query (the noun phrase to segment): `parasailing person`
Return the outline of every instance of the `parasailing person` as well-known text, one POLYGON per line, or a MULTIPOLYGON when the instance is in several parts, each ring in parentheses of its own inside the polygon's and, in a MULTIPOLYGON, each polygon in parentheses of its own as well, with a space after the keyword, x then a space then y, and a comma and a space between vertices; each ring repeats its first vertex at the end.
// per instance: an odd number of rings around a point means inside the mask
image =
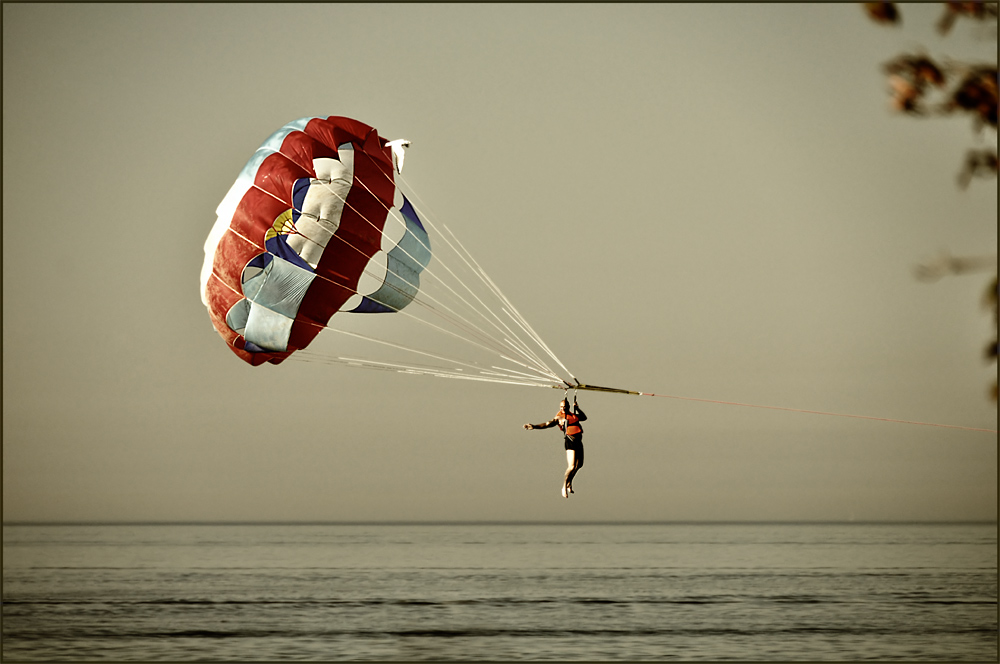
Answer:
POLYGON ((571 407, 568 399, 564 398, 560 403, 559 410, 555 417, 548 421, 540 424, 523 424, 525 430, 549 428, 556 425, 564 434, 564 445, 566 452, 568 466, 564 478, 561 494, 564 498, 568 498, 570 493, 574 493, 572 486, 572 481, 584 462, 584 450, 582 441, 583 429, 580 423, 588 418, 586 414, 578 407, 575 396, 571 407))

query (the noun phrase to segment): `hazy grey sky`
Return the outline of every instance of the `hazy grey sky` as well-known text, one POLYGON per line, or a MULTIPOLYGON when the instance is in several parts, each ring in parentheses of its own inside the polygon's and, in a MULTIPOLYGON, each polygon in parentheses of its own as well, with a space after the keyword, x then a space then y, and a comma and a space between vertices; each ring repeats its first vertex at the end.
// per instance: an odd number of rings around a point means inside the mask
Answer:
POLYGON ((928 285, 912 278, 913 265, 945 248, 959 255, 996 252, 996 180, 958 190, 954 178, 973 137, 968 120, 915 120, 890 114, 880 64, 902 51, 926 47, 931 54, 994 59, 996 44, 960 22, 947 39, 933 33, 938 6, 905 7, 902 29, 879 28, 854 4, 796 5, 324 5, 4 4, 3 9, 3 515, 5 520, 374 520, 996 519, 997 439, 989 434, 633 396, 585 394, 587 459, 569 502, 557 494, 565 463, 559 433, 519 428, 552 417, 560 392, 302 363, 250 368, 229 352, 213 329, 197 292, 204 244, 220 200, 258 144, 285 122, 308 115, 345 115, 365 121, 386 137, 411 139, 404 175, 438 220, 451 227, 565 364, 584 382, 666 394, 996 429, 996 406, 985 397, 996 370, 981 359, 992 321, 980 305, 987 275, 953 277, 928 285))

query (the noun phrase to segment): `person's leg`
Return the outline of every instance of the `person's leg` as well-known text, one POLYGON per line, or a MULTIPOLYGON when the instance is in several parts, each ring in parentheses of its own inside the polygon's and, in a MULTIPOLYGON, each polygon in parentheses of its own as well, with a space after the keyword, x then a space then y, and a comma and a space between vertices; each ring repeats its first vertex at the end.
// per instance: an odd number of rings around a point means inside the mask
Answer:
POLYGON ((567 497, 570 490, 570 483, 576 470, 576 451, 573 449, 567 449, 566 452, 568 466, 564 476, 564 481, 562 491, 563 497, 567 497))
POLYGON ((567 489, 569 493, 574 493, 572 486, 572 482, 578 472, 584 464, 584 449, 581 441, 575 448, 574 452, 575 452, 572 472, 568 472, 567 489))

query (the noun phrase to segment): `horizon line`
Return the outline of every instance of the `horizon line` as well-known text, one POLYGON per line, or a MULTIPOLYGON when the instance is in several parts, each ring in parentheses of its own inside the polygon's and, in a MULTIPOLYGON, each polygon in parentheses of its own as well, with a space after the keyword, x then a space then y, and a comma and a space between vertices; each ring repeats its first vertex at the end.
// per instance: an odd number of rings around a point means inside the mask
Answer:
POLYGON ((403 520, 396 519, 372 520, 221 520, 214 519, 198 520, 185 519, 169 520, 3 520, 1 525, 5 526, 200 526, 204 525, 223 526, 482 526, 486 525, 501 526, 511 525, 522 526, 567 526, 571 525, 588 526, 671 525, 995 525, 999 523, 997 519, 966 519, 944 520, 937 519, 809 520, 707 520, 703 519, 689 520, 510 520, 403 520))

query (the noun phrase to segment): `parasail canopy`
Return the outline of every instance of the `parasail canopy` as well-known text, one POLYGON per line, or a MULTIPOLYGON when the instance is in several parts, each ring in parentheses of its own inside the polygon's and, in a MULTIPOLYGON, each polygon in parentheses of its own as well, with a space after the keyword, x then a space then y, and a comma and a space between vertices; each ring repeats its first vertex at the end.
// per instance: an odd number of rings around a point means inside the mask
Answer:
POLYGON ((296 351, 306 348, 334 315, 346 313, 396 313, 408 305, 420 289, 420 275, 432 257, 428 235, 414 207, 398 189, 393 176, 402 169, 405 140, 386 141, 369 125, 344 117, 331 116, 326 118, 303 118, 287 124, 270 136, 254 153, 218 207, 217 220, 205 244, 205 259, 201 276, 201 294, 215 328, 235 354, 250 364, 279 363, 296 351))

